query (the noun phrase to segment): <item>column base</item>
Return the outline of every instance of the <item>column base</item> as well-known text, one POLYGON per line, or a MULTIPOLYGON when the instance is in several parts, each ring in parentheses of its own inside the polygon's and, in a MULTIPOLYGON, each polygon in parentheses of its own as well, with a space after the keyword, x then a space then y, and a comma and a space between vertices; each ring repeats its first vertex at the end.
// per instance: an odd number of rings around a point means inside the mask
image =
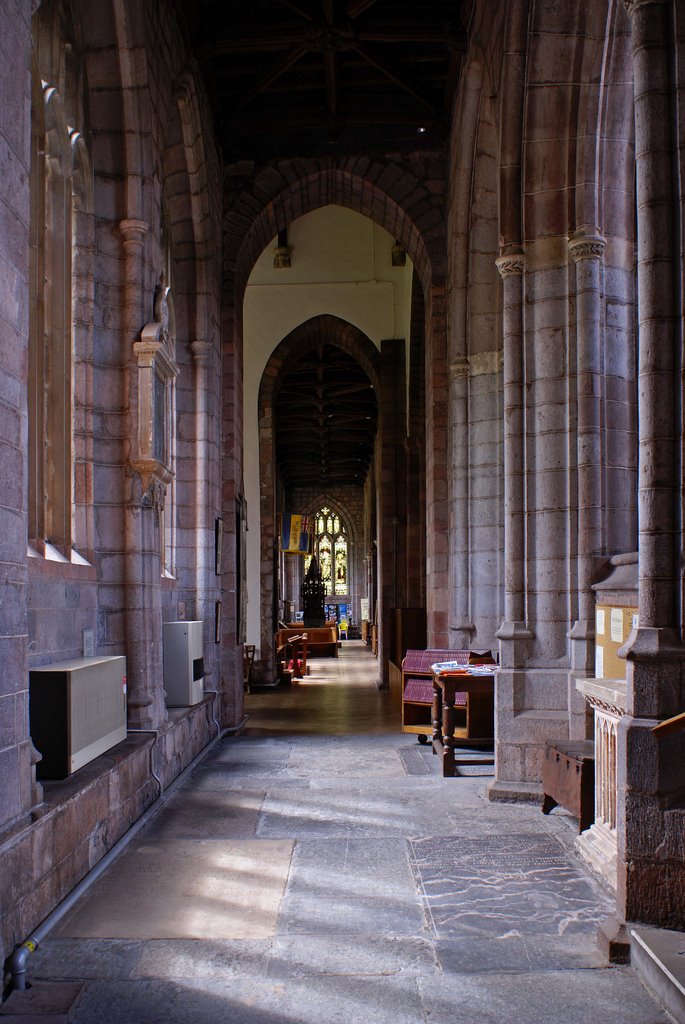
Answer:
POLYGON ((468 622, 462 622, 449 626, 449 635, 450 649, 470 649, 473 635, 475 632, 475 625, 468 622))
POLYGON ((511 780, 496 780, 488 784, 486 792, 489 800, 493 802, 514 802, 519 803, 524 802, 533 803, 541 805, 543 800, 543 794, 540 783, 511 780))
POLYGON ((614 916, 609 916, 599 923, 597 934, 597 943, 600 951, 610 963, 621 964, 630 964, 630 939, 626 924, 614 916))
POLYGON ((615 832, 603 823, 596 822, 576 839, 575 844, 576 851, 592 870, 597 874, 615 891, 617 887, 617 837, 615 832))
POLYGON ((522 668, 525 663, 525 658, 529 641, 534 639, 534 633, 528 628, 524 622, 516 621, 503 621, 495 636, 500 642, 500 666, 508 668, 522 668))

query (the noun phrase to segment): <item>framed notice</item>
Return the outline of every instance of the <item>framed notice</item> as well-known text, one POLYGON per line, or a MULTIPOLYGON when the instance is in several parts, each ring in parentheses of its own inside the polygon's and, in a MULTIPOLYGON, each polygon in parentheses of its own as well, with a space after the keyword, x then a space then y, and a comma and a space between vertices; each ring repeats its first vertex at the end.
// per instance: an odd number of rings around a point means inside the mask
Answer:
POLYGON ((612 608, 610 615, 610 637, 612 642, 622 644, 624 640, 623 615, 623 608, 612 608))
POLYGON ((215 575, 221 575, 222 550, 223 519, 220 517, 215 518, 215 575))

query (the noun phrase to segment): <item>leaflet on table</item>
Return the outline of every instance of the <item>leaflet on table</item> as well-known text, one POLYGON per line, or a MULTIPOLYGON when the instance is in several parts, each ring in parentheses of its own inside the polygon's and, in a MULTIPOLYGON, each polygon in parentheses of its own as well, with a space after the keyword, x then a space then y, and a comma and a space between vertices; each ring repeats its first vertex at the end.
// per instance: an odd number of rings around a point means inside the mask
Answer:
POLYGON ((434 674, 438 674, 454 672, 464 672, 474 675, 492 675, 496 666, 482 665, 467 665, 461 664, 455 661, 448 662, 436 663, 431 666, 431 670, 434 674))

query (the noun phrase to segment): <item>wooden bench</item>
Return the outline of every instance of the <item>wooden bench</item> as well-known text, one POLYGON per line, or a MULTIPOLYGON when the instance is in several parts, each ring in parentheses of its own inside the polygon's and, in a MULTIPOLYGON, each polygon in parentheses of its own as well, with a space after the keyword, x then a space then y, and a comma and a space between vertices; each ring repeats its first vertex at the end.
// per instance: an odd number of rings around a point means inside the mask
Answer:
POLYGON ((297 628, 279 629, 274 638, 276 651, 283 649, 292 637, 307 633, 307 651, 309 656, 325 656, 338 657, 338 643, 337 630, 335 626, 315 627, 305 627, 301 625, 297 628))
POLYGON ((546 744, 543 764, 542 783, 544 798, 542 808, 543 814, 549 814, 552 809, 559 804, 579 819, 579 832, 585 831, 594 821, 594 740, 548 740, 546 744))

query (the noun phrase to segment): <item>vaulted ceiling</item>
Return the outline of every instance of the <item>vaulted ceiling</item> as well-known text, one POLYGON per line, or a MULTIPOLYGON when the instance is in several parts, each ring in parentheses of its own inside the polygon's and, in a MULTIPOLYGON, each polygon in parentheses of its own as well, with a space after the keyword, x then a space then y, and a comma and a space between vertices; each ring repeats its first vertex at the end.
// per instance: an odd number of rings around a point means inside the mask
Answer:
POLYGON ((446 138, 453 97, 457 85, 466 44, 458 0, 191 0, 183 4, 196 54, 206 81, 225 160, 258 159, 358 152, 395 152, 440 147, 446 138))
POLYGON ((373 455, 378 415, 377 399, 370 380, 354 358, 335 346, 323 343, 292 364, 284 372, 274 406, 274 429, 276 460, 286 490, 299 487, 322 489, 363 484, 373 455))

